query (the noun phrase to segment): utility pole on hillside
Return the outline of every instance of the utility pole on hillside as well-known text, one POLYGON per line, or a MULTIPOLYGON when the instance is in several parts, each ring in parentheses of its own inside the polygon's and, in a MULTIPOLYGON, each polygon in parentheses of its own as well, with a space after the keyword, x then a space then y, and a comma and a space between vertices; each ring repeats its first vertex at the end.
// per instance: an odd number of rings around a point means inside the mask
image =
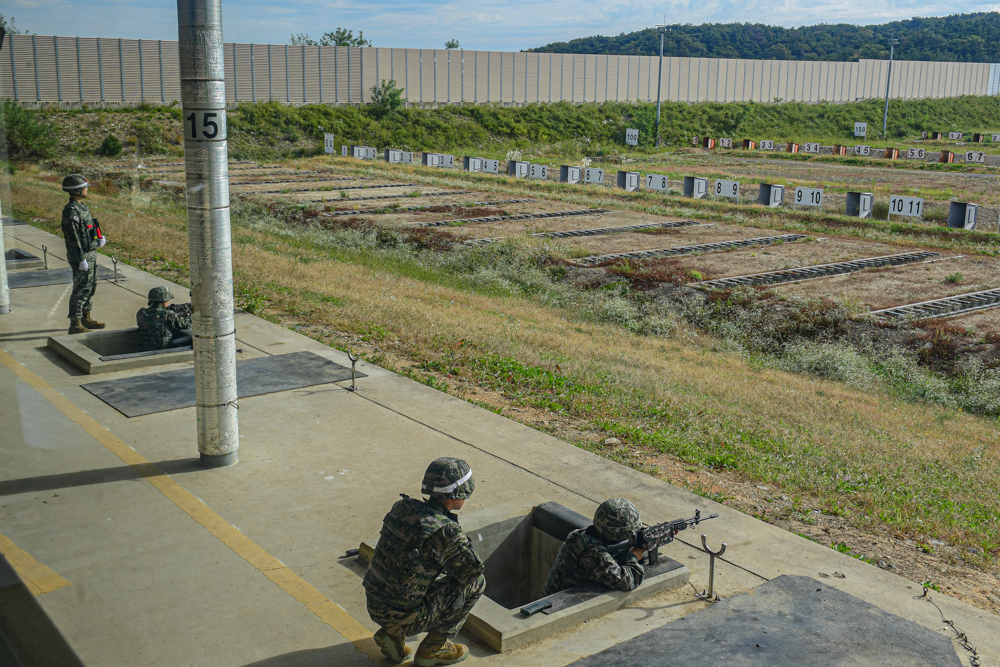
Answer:
POLYGON ((203 466, 220 467, 236 463, 239 440, 235 355, 236 351, 230 221, 225 79, 221 14, 221 0, 177 0, 179 36, 179 53, 189 239, 189 253, 198 447, 203 466))
POLYGON ((659 32, 660 36, 659 71, 658 77, 657 100, 657 107, 655 133, 656 147, 660 147, 660 128, 661 106, 662 65, 664 45, 664 33, 668 30, 668 26, 664 24, 655 26, 659 32))
POLYGON ((891 79, 891 74, 894 51, 894 46, 899 44, 899 40, 894 38, 890 39, 890 56, 887 77, 883 123, 883 130, 882 137, 885 138, 887 133, 887 118, 889 103, 889 95, 891 79))

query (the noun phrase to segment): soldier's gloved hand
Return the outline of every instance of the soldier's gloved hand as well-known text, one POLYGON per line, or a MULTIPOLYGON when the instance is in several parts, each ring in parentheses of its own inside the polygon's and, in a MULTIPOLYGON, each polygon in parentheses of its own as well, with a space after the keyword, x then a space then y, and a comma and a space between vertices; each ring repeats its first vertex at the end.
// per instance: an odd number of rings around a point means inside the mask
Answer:
POLYGON ((85 271, 89 269, 89 265, 88 261, 85 259, 80 262, 78 267, 80 271, 85 271))
POLYGON ((104 247, 107 241, 107 237, 101 237, 99 240, 98 247, 104 247))

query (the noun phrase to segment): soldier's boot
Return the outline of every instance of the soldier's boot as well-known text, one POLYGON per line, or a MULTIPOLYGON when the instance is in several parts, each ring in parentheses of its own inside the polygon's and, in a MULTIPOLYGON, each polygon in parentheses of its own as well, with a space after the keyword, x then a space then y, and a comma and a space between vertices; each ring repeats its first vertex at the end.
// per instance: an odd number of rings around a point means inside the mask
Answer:
POLYGON ((419 667, 430 667, 438 665, 451 665, 462 661, 468 656, 469 650, 467 646, 460 644, 454 644, 446 638, 436 632, 430 632, 419 645, 413 663, 419 667))
POLYGON ((81 324, 85 327, 91 330, 98 329, 102 329, 106 327, 106 324, 95 320, 91 317, 91 311, 84 311, 82 321, 81 319, 81 324))
POLYGON ((413 650, 405 645, 405 637, 399 637, 391 635, 383 628, 374 634, 374 639, 384 656, 397 663, 402 663, 407 660, 413 650))
POLYGON ((69 327, 68 334, 73 334, 86 333, 91 330, 87 328, 80 322, 82 321, 78 318, 71 318, 71 323, 69 327))

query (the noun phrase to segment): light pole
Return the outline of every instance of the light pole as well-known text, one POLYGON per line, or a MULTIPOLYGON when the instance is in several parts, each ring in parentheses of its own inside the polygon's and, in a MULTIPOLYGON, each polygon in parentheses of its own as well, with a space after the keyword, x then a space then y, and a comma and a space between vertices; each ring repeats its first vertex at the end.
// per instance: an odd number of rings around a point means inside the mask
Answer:
POLYGON ((892 63, 894 51, 894 46, 899 44, 899 40, 894 38, 890 40, 890 56, 887 77, 883 123, 883 131, 882 135, 883 139, 886 137, 887 125, 887 118, 889 103, 889 96, 891 77, 892 63))
POLYGON ((659 72, 658 77, 657 100, 657 107, 655 131, 656 139, 656 146, 660 147, 660 129, 661 107, 662 64, 664 44, 664 34, 668 29, 667 25, 657 25, 656 28, 659 31, 660 37, 659 72))

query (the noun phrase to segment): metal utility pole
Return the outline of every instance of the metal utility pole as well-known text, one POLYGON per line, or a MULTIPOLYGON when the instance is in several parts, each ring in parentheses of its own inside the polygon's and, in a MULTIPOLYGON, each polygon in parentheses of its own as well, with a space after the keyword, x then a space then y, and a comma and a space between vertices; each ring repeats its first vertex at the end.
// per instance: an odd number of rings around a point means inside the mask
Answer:
MULTIPOLYGON (((6 254, 4 240, 2 220, 2 204, 0 204, 0 314, 6 314, 10 312, 10 308, 9 291, 6 268, 6 254)), ((6 135, 0 138, 0 157, 7 158, 6 145, 6 135)), ((2 51, 6 33, 6 29, 0 28, 0 51, 2 51)))
POLYGON ((221 0, 178 0, 179 52, 189 237, 189 252, 198 446, 202 463, 210 468, 236 464, 239 439, 236 373, 235 368, 235 333, 228 176, 228 156, 221 0))
POLYGON ((885 138, 887 130, 887 118, 889 103, 889 96, 891 77, 892 63, 894 51, 894 46, 899 44, 899 40, 894 38, 890 40, 890 56, 887 77, 884 114, 883 121, 883 130, 882 137, 885 138))
POLYGON ((656 141, 656 146, 660 147, 660 129, 661 107, 662 64, 664 44, 664 32, 668 29, 666 25, 657 25, 656 27, 660 34, 660 43, 659 66, 657 96, 657 107, 655 131, 656 141))

